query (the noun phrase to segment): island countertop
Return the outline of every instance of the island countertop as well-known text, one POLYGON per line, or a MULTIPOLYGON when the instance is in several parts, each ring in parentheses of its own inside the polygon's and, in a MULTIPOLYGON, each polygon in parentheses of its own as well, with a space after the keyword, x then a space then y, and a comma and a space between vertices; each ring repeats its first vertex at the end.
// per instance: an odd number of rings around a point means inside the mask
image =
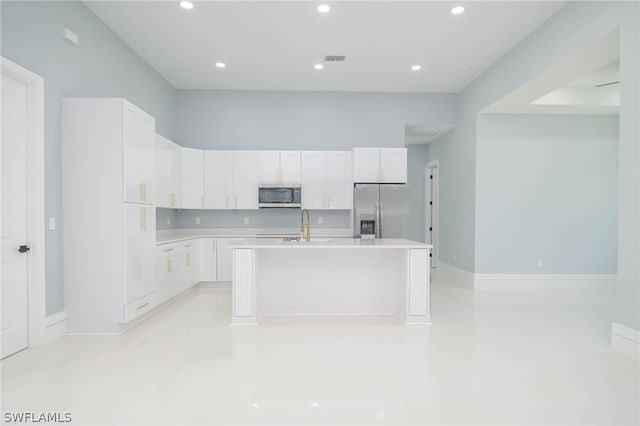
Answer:
POLYGON ((377 239, 341 238, 313 238, 309 241, 302 240, 298 241, 286 241, 281 238, 270 238, 248 239, 229 244, 232 248, 279 249, 302 248, 300 249, 381 249, 385 248, 392 249, 429 249, 434 247, 432 245, 416 241, 405 239, 377 239))

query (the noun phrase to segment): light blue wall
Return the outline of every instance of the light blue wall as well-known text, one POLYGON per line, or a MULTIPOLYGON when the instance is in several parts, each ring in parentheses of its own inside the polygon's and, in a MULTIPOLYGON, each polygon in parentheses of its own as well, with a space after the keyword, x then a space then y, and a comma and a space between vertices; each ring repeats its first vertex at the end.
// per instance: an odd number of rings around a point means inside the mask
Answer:
POLYGON ((615 274, 617 269, 618 169, 618 116, 479 114, 477 129, 477 149, 476 246, 475 273, 615 274), (543 259, 543 267, 536 267, 537 258, 543 259))
POLYGON ((80 2, 15 2, 1 1, 1 55, 42 76, 45 82, 45 218, 56 217, 58 226, 55 231, 46 230, 46 314, 51 315, 64 309, 64 299, 62 245, 62 216, 60 100, 64 97, 121 97, 126 98, 156 118, 158 132, 173 137, 174 90, 165 80, 144 62, 100 20, 80 2), (68 27, 79 36, 79 44, 76 48, 67 44, 61 39, 62 27, 68 27))
POLYGON ((284 92, 179 90, 177 100, 176 142, 188 147, 208 149, 260 149, 343 150, 355 147, 401 147, 405 145, 405 124, 437 125, 457 123, 458 96, 454 94, 407 94, 385 93, 329 92, 284 92))
POLYGON ((441 246, 443 260, 471 272, 475 270, 476 239, 475 206, 475 157, 476 135, 475 129, 477 114, 492 103, 529 81, 596 39, 619 28, 620 34, 620 56, 621 96, 619 142, 618 276, 616 322, 640 330, 640 181, 640 154, 639 150, 640 130, 639 82, 640 68, 640 4, 636 2, 570 2, 465 89, 461 94, 458 128, 428 146, 428 160, 439 159, 455 169, 441 169, 441 191, 456 191, 456 194, 444 194, 441 203, 442 212, 441 246), (450 252, 461 246, 470 247, 470 253, 465 252, 454 261, 450 252))
MULTIPOLYGON (((301 222, 301 209, 261 209, 259 210, 184 210, 179 212, 177 216, 177 228, 290 228, 295 229, 299 227, 301 222), (249 218, 249 225, 244 224, 244 217, 249 218), (195 224, 196 216, 200 218, 200 225, 195 224)), ((311 210, 312 228, 350 228, 350 211, 311 210), (323 220, 323 225, 316 222, 320 216, 323 220)))

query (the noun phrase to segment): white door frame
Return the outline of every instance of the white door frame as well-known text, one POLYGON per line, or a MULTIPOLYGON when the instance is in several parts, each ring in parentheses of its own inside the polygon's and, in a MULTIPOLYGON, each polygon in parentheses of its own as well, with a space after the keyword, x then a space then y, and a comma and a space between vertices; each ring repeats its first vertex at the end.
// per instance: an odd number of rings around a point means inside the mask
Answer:
POLYGON ((3 57, 0 57, 0 66, 1 74, 26 85, 27 89, 27 139, 26 156, 28 181, 27 186, 27 226, 28 244, 31 249, 28 256, 28 282, 27 286, 28 298, 28 346, 37 346, 45 343, 46 316, 45 289, 45 223, 44 200, 44 81, 42 77, 3 57))
MULTIPOLYGON (((428 207, 426 204, 429 202, 429 196, 433 201, 432 216, 431 220, 433 229, 432 234, 432 244, 434 247, 432 251, 431 267, 437 267, 439 262, 439 169, 439 160, 435 160, 428 163, 425 168, 425 212, 428 207), (430 177, 433 174, 433 180, 432 185, 429 185, 430 177), (431 186, 433 189, 433 194, 431 194, 431 186)), ((429 217, 428 213, 425 213, 425 240, 428 240, 429 227, 430 225, 427 221, 429 217)))

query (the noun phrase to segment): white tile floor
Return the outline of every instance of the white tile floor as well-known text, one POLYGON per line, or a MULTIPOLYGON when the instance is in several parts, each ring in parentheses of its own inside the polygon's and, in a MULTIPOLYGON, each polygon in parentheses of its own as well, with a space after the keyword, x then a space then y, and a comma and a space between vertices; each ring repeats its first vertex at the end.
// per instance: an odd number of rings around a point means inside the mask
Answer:
POLYGON ((533 424, 640 424, 639 365, 610 351, 609 340, 614 295, 607 291, 563 292, 486 292, 473 294, 472 290, 435 284, 432 290, 433 326, 404 326, 396 319, 387 317, 369 318, 266 318, 259 327, 229 327, 230 295, 228 290, 197 289, 121 336, 67 336, 45 347, 26 350, 2 361, 2 411, 70 411, 74 424, 533 424))

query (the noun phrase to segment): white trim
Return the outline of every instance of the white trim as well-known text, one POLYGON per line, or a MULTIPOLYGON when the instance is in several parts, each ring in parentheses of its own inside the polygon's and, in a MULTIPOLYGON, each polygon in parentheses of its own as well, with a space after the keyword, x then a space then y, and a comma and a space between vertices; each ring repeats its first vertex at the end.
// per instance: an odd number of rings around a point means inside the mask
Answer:
POLYGON ((529 289, 542 289, 564 287, 615 287, 617 279, 616 274, 474 274, 473 283, 474 289, 479 290, 529 289))
POLYGON ((440 261, 439 267, 433 274, 433 280, 439 284, 460 286, 468 288, 473 288, 474 282, 474 274, 465 270, 456 267, 440 261))
MULTIPOLYGON (((440 168, 439 164, 439 160, 434 160, 426 164, 425 169, 425 209, 427 208, 426 203, 428 200, 430 193, 435 208, 432 208, 432 215, 431 222, 434 223, 431 244, 433 245, 431 263, 432 268, 436 268, 440 264, 439 255, 439 230, 440 226, 439 219, 439 172, 440 168), (428 184, 427 177, 430 174, 434 175, 432 184, 433 190, 433 194, 431 194, 430 187, 428 184)), ((428 225, 426 221, 428 217, 425 210, 425 237, 428 236, 428 225)), ((424 239, 427 241, 428 237, 424 239)))
POLYGON ((621 354, 640 363, 640 330, 636 330, 616 323, 612 323, 611 346, 612 350, 621 354))
POLYGON ((27 85, 27 111, 28 128, 27 143, 27 159, 28 177, 27 188, 28 216, 27 220, 28 232, 28 243, 31 248, 28 258, 28 276, 29 346, 38 346, 46 344, 47 333, 45 318, 46 307, 45 276, 45 222, 44 199, 44 79, 38 75, 3 57, 0 57, 1 74, 27 85))
POLYGON ((66 311, 62 311, 53 315, 45 317, 45 329, 42 344, 46 344, 63 336, 66 334, 66 322, 67 316, 66 311))

